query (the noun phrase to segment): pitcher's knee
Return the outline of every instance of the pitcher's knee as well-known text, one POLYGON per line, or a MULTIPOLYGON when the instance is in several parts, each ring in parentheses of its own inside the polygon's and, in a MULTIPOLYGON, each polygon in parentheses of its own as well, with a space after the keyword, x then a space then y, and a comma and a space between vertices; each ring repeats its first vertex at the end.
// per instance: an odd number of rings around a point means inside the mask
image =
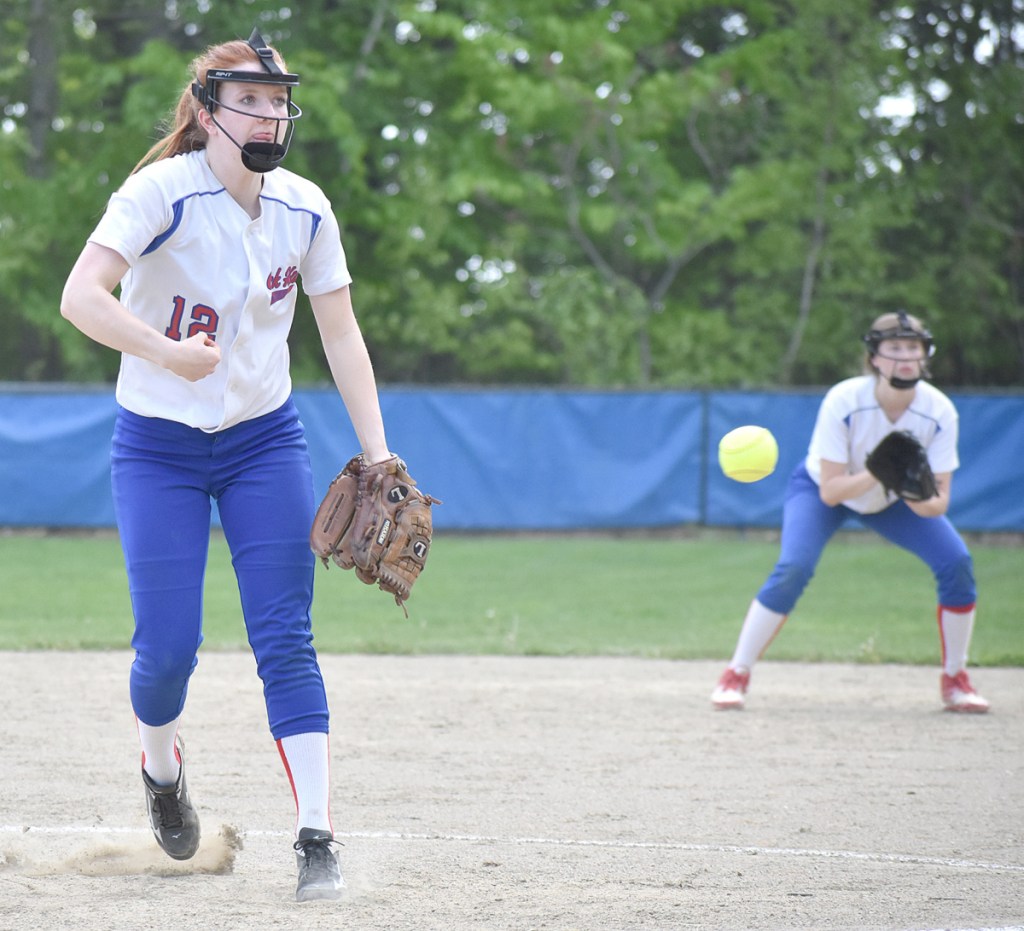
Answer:
POLYGON ((977 594, 972 557, 967 552, 955 560, 936 570, 936 577, 939 603, 946 605, 963 605, 975 603, 977 594))
POLYGON ((176 718, 182 711, 190 677, 198 661, 194 653, 186 655, 160 651, 137 653, 130 672, 130 695, 133 708, 140 721, 153 726, 160 726, 176 718))
POLYGON ((815 566, 798 562, 778 563, 771 575, 758 594, 757 599, 766 607, 781 614, 788 614, 804 591, 814 574, 815 566))

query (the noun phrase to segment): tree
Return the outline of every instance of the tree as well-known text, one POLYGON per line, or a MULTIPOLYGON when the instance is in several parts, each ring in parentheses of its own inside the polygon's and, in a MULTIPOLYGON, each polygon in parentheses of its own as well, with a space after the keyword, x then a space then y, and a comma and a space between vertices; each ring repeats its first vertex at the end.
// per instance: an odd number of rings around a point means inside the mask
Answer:
POLYGON ((1021 385, 1024 374, 1024 166, 1015 155, 1024 144, 1024 53, 1018 29, 1024 9, 1023 0, 998 0, 969 5, 935 1, 911 6, 894 5, 883 13, 904 65, 890 75, 893 89, 913 99, 914 109, 909 121, 885 140, 884 156, 899 165, 892 193, 901 200, 909 223, 881 244, 891 260, 887 275, 896 283, 903 303, 933 320, 940 340, 936 368, 941 377, 954 383, 1021 385))
MULTIPOLYGON (((1024 0, 989 0, 982 4, 743 0, 728 7, 706 0, 322 0, 258 11, 247 0, 179 0, 174 4, 103 0, 73 11, 50 0, 9 0, 13 15, 0 22, 0 41, 14 52, 0 64, 0 288, 18 298, 0 305, 7 338, 0 348, 0 377, 25 380, 113 378, 118 358, 68 328, 56 312, 64 277, 112 192, 141 156, 185 85, 188 61, 205 45, 248 34, 254 21, 304 79, 295 97, 305 111, 286 165, 321 182, 341 221, 359 315, 382 381, 668 386, 822 384, 852 371, 858 335, 877 312, 903 305, 932 322, 942 350, 936 365, 944 383, 1018 385, 1024 374, 1021 293, 1022 172, 1020 150, 1022 61, 1017 26, 1024 0), (878 105, 887 98, 916 103, 909 121, 887 115, 878 105)), ((311 315, 301 306, 291 340, 296 380, 308 382, 328 377, 311 315)))

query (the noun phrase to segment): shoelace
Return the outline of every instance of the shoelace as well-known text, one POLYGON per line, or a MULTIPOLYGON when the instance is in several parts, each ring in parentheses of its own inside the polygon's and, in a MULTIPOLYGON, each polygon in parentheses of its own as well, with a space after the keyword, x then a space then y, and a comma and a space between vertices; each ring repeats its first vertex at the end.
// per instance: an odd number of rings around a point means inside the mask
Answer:
POLYGON ((154 794, 159 824, 163 828, 171 829, 183 827, 183 821, 177 792, 166 794, 154 794))
POLYGON ((332 870, 336 865, 336 861, 329 846, 338 842, 331 838, 316 838, 294 842, 293 848, 304 856, 305 860, 304 869, 311 870, 319 868, 327 868, 332 870))

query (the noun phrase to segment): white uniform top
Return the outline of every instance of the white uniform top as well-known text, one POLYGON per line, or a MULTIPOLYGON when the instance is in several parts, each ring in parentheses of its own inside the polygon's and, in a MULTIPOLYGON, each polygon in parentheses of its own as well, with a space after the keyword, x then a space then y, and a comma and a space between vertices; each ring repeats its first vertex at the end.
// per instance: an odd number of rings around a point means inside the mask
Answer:
POLYGON ((128 311, 168 337, 179 340, 199 332, 210 332, 220 348, 221 360, 213 373, 194 383, 138 357, 123 353, 116 391, 117 402, 134 413, 177 421, 212 433, 275 410, 289 397, 291 386, 287 340, 294 314, 298 278, 306 295, 325 294, 351 283, 337 222, 327 198, 316 185, 280 167, 263 175, 259 217, 253 221, 210 170, 203 150, 156 161, 128 178, 112 198, 90 241, 117 251, 131 267, 121 281, 120 300, 128 311))
MULTIPOLYGON (((867 455, 888 433, 905 430, 910 432, 925 446, 933 473, 952 472, 960 465, 957 450, 958 430, 958 414, 951 400, 931 384, 921 380, 912 390, 915 395, 908 408, 896 422, 890 422, 875 396, 876 375, 865 375, 841 381, 828 391, 819 409, 806 460, 807 473, 820 485, 822 459, 847 465, 850 474, 864 470, 867 455)), ((898 499, 878 485, 871 491, 842 503, 858 513, 877 513, 898 499)))

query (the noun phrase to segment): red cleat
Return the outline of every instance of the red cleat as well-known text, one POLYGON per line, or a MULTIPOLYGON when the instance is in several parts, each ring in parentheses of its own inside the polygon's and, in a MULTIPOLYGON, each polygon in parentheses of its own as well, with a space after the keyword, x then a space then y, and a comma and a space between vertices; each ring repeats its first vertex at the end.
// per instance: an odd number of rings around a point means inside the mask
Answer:
POLYGON ((947 711, 963 713, 983 713, 988 712, 990 707, 989 702, 977 693, 970 681, 966 670, 962 670, 955 676, 950 676, 944 673, 941 678, 941 693, 944 706, 947 711))
POLYGON ((750 672, 746 670, 735 670, 731 668, 727 668, 719 680, 710 697, 714 708, 721 710, 740 710, 744 707, 745 699, 745 694, 748 688, 750 679, 750 672))

